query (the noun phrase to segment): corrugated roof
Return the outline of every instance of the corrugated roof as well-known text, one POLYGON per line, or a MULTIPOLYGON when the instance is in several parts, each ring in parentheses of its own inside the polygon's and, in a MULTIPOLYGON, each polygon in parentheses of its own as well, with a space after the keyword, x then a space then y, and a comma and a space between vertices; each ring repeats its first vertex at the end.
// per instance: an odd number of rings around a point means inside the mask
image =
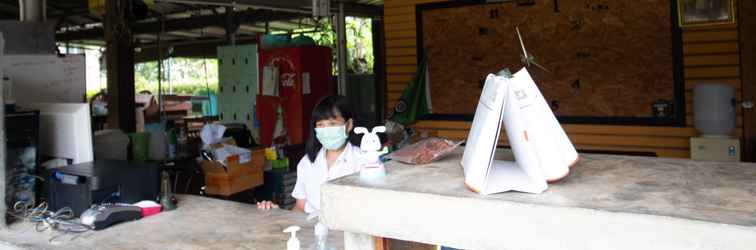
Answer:
MULTIPOLYGON (((91 44, 102 44, 101 18, 89 12, 86 0, 47 0, 47 10, 48 20, 58 20, 59 36, 71 42, 79 42, 91 44)), ((212 0, 156 0, 155 4, 149 11, 146 18, 137 22, 144 25, 157 24, 161 19, 165 22, 195 19, 203 19, 206 23, 225 13, 225 8, 218 4, 226 4, 230 1, 212 0)), ((314 29, 316 24, 315 20, 306 14, 309 6, 299 6, 299 13, 285 11, 263 12, 256 10, 246 20, 252 21, 242 23, 237 33, 240 38, 253 37, 260 33, 270 32, 291 32, 295 30, 314 29), (264 20, 276 20, 265 22, 253 22, 260 13, 269 15, 268 19, 260 18, 264 20)), ((225 36, 225 30, 220 25, 206 25, 199 24, 189 26, 185 29, 175 27, 168 32, 161 34, 161 40, 168 42, 175 41, 195 40, 221 38, 225 36)), ((379 6, 383 4, 383 0, 344 0, 348 5, 352 13, 380 13, 379 6)), ((0 19, 19 19, 19 0, 0 0, 0 19)), ((294 2, 307 4, 307 0, 289 1, 259 0, 236 0, 237 3, 255 4, 256 7, 266 3, 274 4, 278 8, 282 6, 294 7, 294 2)), ((157 38, 157 32, 151 33, 142 32, 134 35, 140 43, 153 43, 157 38)), ((244 13, 248 8, 241 7, 236 10, 244 13)))

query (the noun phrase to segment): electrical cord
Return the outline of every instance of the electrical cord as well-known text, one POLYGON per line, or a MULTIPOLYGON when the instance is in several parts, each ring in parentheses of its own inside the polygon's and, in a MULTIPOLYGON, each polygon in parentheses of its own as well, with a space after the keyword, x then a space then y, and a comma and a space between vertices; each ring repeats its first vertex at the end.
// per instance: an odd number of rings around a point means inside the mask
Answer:
POLYGON ((35 207, 33 201, 32 203, 21 201, 17 201, 13 207, 13 211, 7 213, 10 215, 19 219, 23 220, 28 219, 33 222, 35 222, 48 210, 48 206, 46 202, 41 203, 35 207))
POLYGON ((76 234, 70 240, 74 240, 84 233, 93 229, 92 227, 79 223, 76 218, 73 211, 70 207, 64 207, 54 212, 49 210, 48 204, 45 201, 37 205, 33 202, 18 201, 13 206, 13 211, 8 214, 19 219, 28 221, 34 224, 35 231, 42 232, 52 230, 60 233, 49 239, 50 243, 54 243, 63 236, 71 234, 76 234))

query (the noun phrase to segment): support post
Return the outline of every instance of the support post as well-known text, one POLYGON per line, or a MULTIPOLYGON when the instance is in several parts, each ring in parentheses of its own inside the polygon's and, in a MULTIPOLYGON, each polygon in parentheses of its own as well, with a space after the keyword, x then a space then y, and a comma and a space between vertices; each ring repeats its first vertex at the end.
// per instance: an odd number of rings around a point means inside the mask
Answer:
POLYGON ((234 46, 236 45, 236 35, 238 31, 240 24, 235 16, 235 9, 232 5, 225 8, 226 13, 224 26, 225 26, 227 44, 234 46))
POLYGON ((349 232, 344 232, 344 248, 347 250, 376 250, 376 243, 373 237, 369 235, 362 234, 349 232))
POLYGON ((127 0, 110 0, 106 2, 106 11, 103 23, 104 27, 106 46, 106 52, 108 104, 108 126, 120 129, 127 133, 135 132, 136 128, 136 115, 134 73, 134 50, 133 39, 127 15, 131 1, 127 0))
POLYGON ((339 5, 339 12, 337 16, 337 31, 337 44, 338 66, 338 95, 347 95, 347 75, 346 71, 347 66, 346 33, 346 29, 344 8, 344 4, 340 2, 339 5))
POLYGON ((46 0, 19 0, 19 11, 20 21, 25 22, 37 22, 46 21, 46 0))
MULTIPOLYGON (((0 103, 3 106, 0 110, 0 115, 3 119, 0 119, 0 185, 0 216, 0 229, 4 229, 7 228, 6 219, 7 206, 5 202, 6 200, 6 189, 7 185, 6 178, 6 168, 7 170, 6 161, 6 145, 5 122, 5 110, 4 95, 2 94, 4 90, 3 72, 0 72, 0 103)), ((2 57, 4 53, 4 42, 3 33, 0 33, 0 57, 2 57)))
MULTIPOLYGON (((738 1, 739 6, 738 11, 739 16, 738 20, 739 34, 741 77, 742 87, 742 100, 748 102, 756 102, 756 48, 753 46, 756 41, 756 2, 745 0, 738 1)), ((756 108, 743 108, 743 136, 742 140, 743 144, 741 155, 743 161, 752 162, 756 162, 756 108)))
POLYGON ((372 28, 373 47, 374 63, 373 70, 375 77, 375 103, 376 121, 382 124, 385 118, 386 95, 387 85, 385 46, 384 24, 383 20, 377 19, 372 19, 371 29, 372 28))

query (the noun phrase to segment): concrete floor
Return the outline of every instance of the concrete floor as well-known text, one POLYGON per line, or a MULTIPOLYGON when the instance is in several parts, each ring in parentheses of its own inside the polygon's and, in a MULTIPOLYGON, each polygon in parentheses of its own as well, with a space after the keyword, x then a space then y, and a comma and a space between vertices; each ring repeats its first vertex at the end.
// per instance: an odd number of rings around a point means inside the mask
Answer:
MULTIPOLYGON (((151 249, 285 249, 289 235, 282 233, 283 228, 293 225, 299 225, 303 229, 297 234, 302 244, 302 249, 307 249, 313 240, 313 222, 307 222, 305 214, 278 209, 267 211, 258 211, 254 205, 238 203, 197 196, 182 195, 178 196, 179 202, 178 209, 145 218, 137 221, 120 224, 104 230, 87 232, 72 240, 73 235, 66 235, 53 242, 48 241, 58 232, 35 232, 34 225, 27 223, 17 223, 10 225, 10 229, 0 231, 0 249, 113 249, 126 250, 151 249)), ((335 245, 336 249, 343 249, 343 233, 331 231, 328 242, 335 245)))
MULTIPOLYGON (((325 184, 322 190, 322 209, 329 226, 339 230, 468 249, 755 249, 756 240, 756 164, 699 162, 676 159, 599 155, 584 155, 565 180, 551 185, 544 194, 529 194, 513 192, 484 196, 473 193, 464 187, 462 169, 459 163, 462 149, 438 163, 420 166, 411 166, 392 162, 387 165, 389 176, 381 182, 364 182, 354 175, 325 184)), ((501 150, 496 157, 503 160, 512 160, 511 152, 501 150)))

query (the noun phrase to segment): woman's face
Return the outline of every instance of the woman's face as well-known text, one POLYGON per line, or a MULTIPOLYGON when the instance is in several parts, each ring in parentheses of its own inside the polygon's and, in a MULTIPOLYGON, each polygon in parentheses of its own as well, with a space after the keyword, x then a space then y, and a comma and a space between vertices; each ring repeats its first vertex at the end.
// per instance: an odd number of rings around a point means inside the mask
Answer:
POLYGON ((316 122, 315 127, 318 128, 331 127, 335 127, 339 126, 346 125, 346 131, 351 131, 352 129, 352 121, 350 118, 347 122, 340 114, 337 114, 336 117, 327 119, 320 120, 316 122))

